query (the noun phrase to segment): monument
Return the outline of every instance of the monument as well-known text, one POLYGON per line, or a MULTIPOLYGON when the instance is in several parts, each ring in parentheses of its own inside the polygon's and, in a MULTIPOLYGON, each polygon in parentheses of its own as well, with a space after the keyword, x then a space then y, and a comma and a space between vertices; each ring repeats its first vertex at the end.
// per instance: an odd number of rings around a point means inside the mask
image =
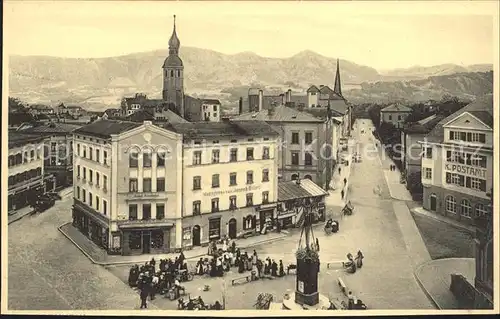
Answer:
POLYGON ((296 205, 303 207, 304 220, 298 246, 296 253, 296 283, 295 292, 286 295, 283 301, 283 309, 290 310, 295 310, 312 309, 310 310, 328 309, 330 305, 330 300, 325 296, 318 293, 318 276, 320 269, 320 262, 312 227, 313 216, 312 211, 314 204, 308 197, 297 201, 296 205))

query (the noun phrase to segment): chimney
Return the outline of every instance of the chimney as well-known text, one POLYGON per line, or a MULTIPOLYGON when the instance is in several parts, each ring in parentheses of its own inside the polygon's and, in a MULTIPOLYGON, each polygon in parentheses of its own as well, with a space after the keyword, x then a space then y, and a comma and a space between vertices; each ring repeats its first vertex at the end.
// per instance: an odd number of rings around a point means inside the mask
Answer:
POLYGON ((285 102, 291 102, 292 93, 291 89, 288 89, 287 101, 285 102))
POLYGON ((258 107, 258 111, 261 111, 263 106, 263 91, 261 90, 259 90, 259 96, 258 107))
POLYGON ((274 101, 273 104, 272 102, 268 109, 268 116, 273 116, 275 113, 275 108, 276 106, 274 101))
POLYGON ((297 108, 299 111, 303 111, 305 107, 304 103, 300 103, 297 107, 297 108))
POLYGON ((239 114, 241 115, 243 112, 243 99, 241 96, 239 99, 239 114))

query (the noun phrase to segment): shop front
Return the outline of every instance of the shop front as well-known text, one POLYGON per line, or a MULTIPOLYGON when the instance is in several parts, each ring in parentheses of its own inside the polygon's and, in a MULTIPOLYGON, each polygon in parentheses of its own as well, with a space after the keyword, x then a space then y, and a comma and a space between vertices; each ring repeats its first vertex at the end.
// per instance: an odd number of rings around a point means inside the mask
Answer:
POLYGON ((108 222, 96 212, 93 211, 89 208, 80 203, 77 203, 75 198, 75 203, 73 207, 73 226, 75 227, 83 234, 87 237, 98 246, 103 249, 108 250, 108 246, 109 230, 108 222))
POLYGON ((264 225, 267 225, 267 229, 269 229, 274 224, 275 220, 274 214, 276 207, 276 203, 271 203, 273 204, 263 204, 257 207, 256 208, 256 209, 259 213, 258 225, 256 225, 259 231, 263 230, 264 225))

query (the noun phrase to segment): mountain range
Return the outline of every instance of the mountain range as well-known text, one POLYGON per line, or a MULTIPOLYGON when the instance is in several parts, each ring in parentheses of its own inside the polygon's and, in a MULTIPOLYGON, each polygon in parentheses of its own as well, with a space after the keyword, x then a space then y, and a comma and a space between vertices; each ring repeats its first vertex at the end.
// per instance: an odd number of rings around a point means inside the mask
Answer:
MULTIPOLYGON (((9 56, 9 95, 30 103, 57 103, 78 104, 88 108, 98 110, 119 105, 122 97, 142 92, 153 98, 159 98, 162 87, 162 72, 161 67, 168 53, 167 49, 106 58, 88 58, 82 59, 41 56, 9 56)), ((191 47, 182 47, 180 53, 185 69, 185 91, 193 96, 219 98, 224 103, 233 105, 240 96, 228 93, 234 88, 260 87, 266 90, 283 91, 289 88, 297 92, 304 92, 310 84, 322 85, 333 85, 336 66, 336 59, 323 56, 312 51, 307 50, 288 58, 274 58, 262 57, 252 52, 246 52, 230 55, 210 50, 191 47)), ((427 67, 416 66, 411 68, 380 71, 368 66, 340 59, 340 70, 345 97, 354 102, 364 102, 373 100, 400 99, 418 100, 429 98, 438 98, 445 94, 449 94, 464 98, 469 98, 480 94, 484 91, 492 92, 492 65, 487 64, 464 66, 450 64, 427 67)))

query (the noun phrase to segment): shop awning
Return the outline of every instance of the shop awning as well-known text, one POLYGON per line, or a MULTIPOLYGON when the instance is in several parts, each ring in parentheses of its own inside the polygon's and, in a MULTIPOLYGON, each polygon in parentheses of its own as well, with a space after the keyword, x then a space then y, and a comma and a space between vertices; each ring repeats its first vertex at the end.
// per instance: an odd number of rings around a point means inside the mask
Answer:
POLYGON ((312 197, 316 197, 325 196, 329 194, 319 186, 312 181, 308 179, 302 179, 299 184, 297 181, 291 181, 279 182, 278 187, 278 201, 282 202, 294 199, 298 199, 312 197))
POLYGON ((119 228, 122 229, 133 229, 138 228, 142 229, 147 228, 149 228, 173 227, 174 223, 164 220, 127 220, 123 221, 118 221, 117 223, 119 228))

